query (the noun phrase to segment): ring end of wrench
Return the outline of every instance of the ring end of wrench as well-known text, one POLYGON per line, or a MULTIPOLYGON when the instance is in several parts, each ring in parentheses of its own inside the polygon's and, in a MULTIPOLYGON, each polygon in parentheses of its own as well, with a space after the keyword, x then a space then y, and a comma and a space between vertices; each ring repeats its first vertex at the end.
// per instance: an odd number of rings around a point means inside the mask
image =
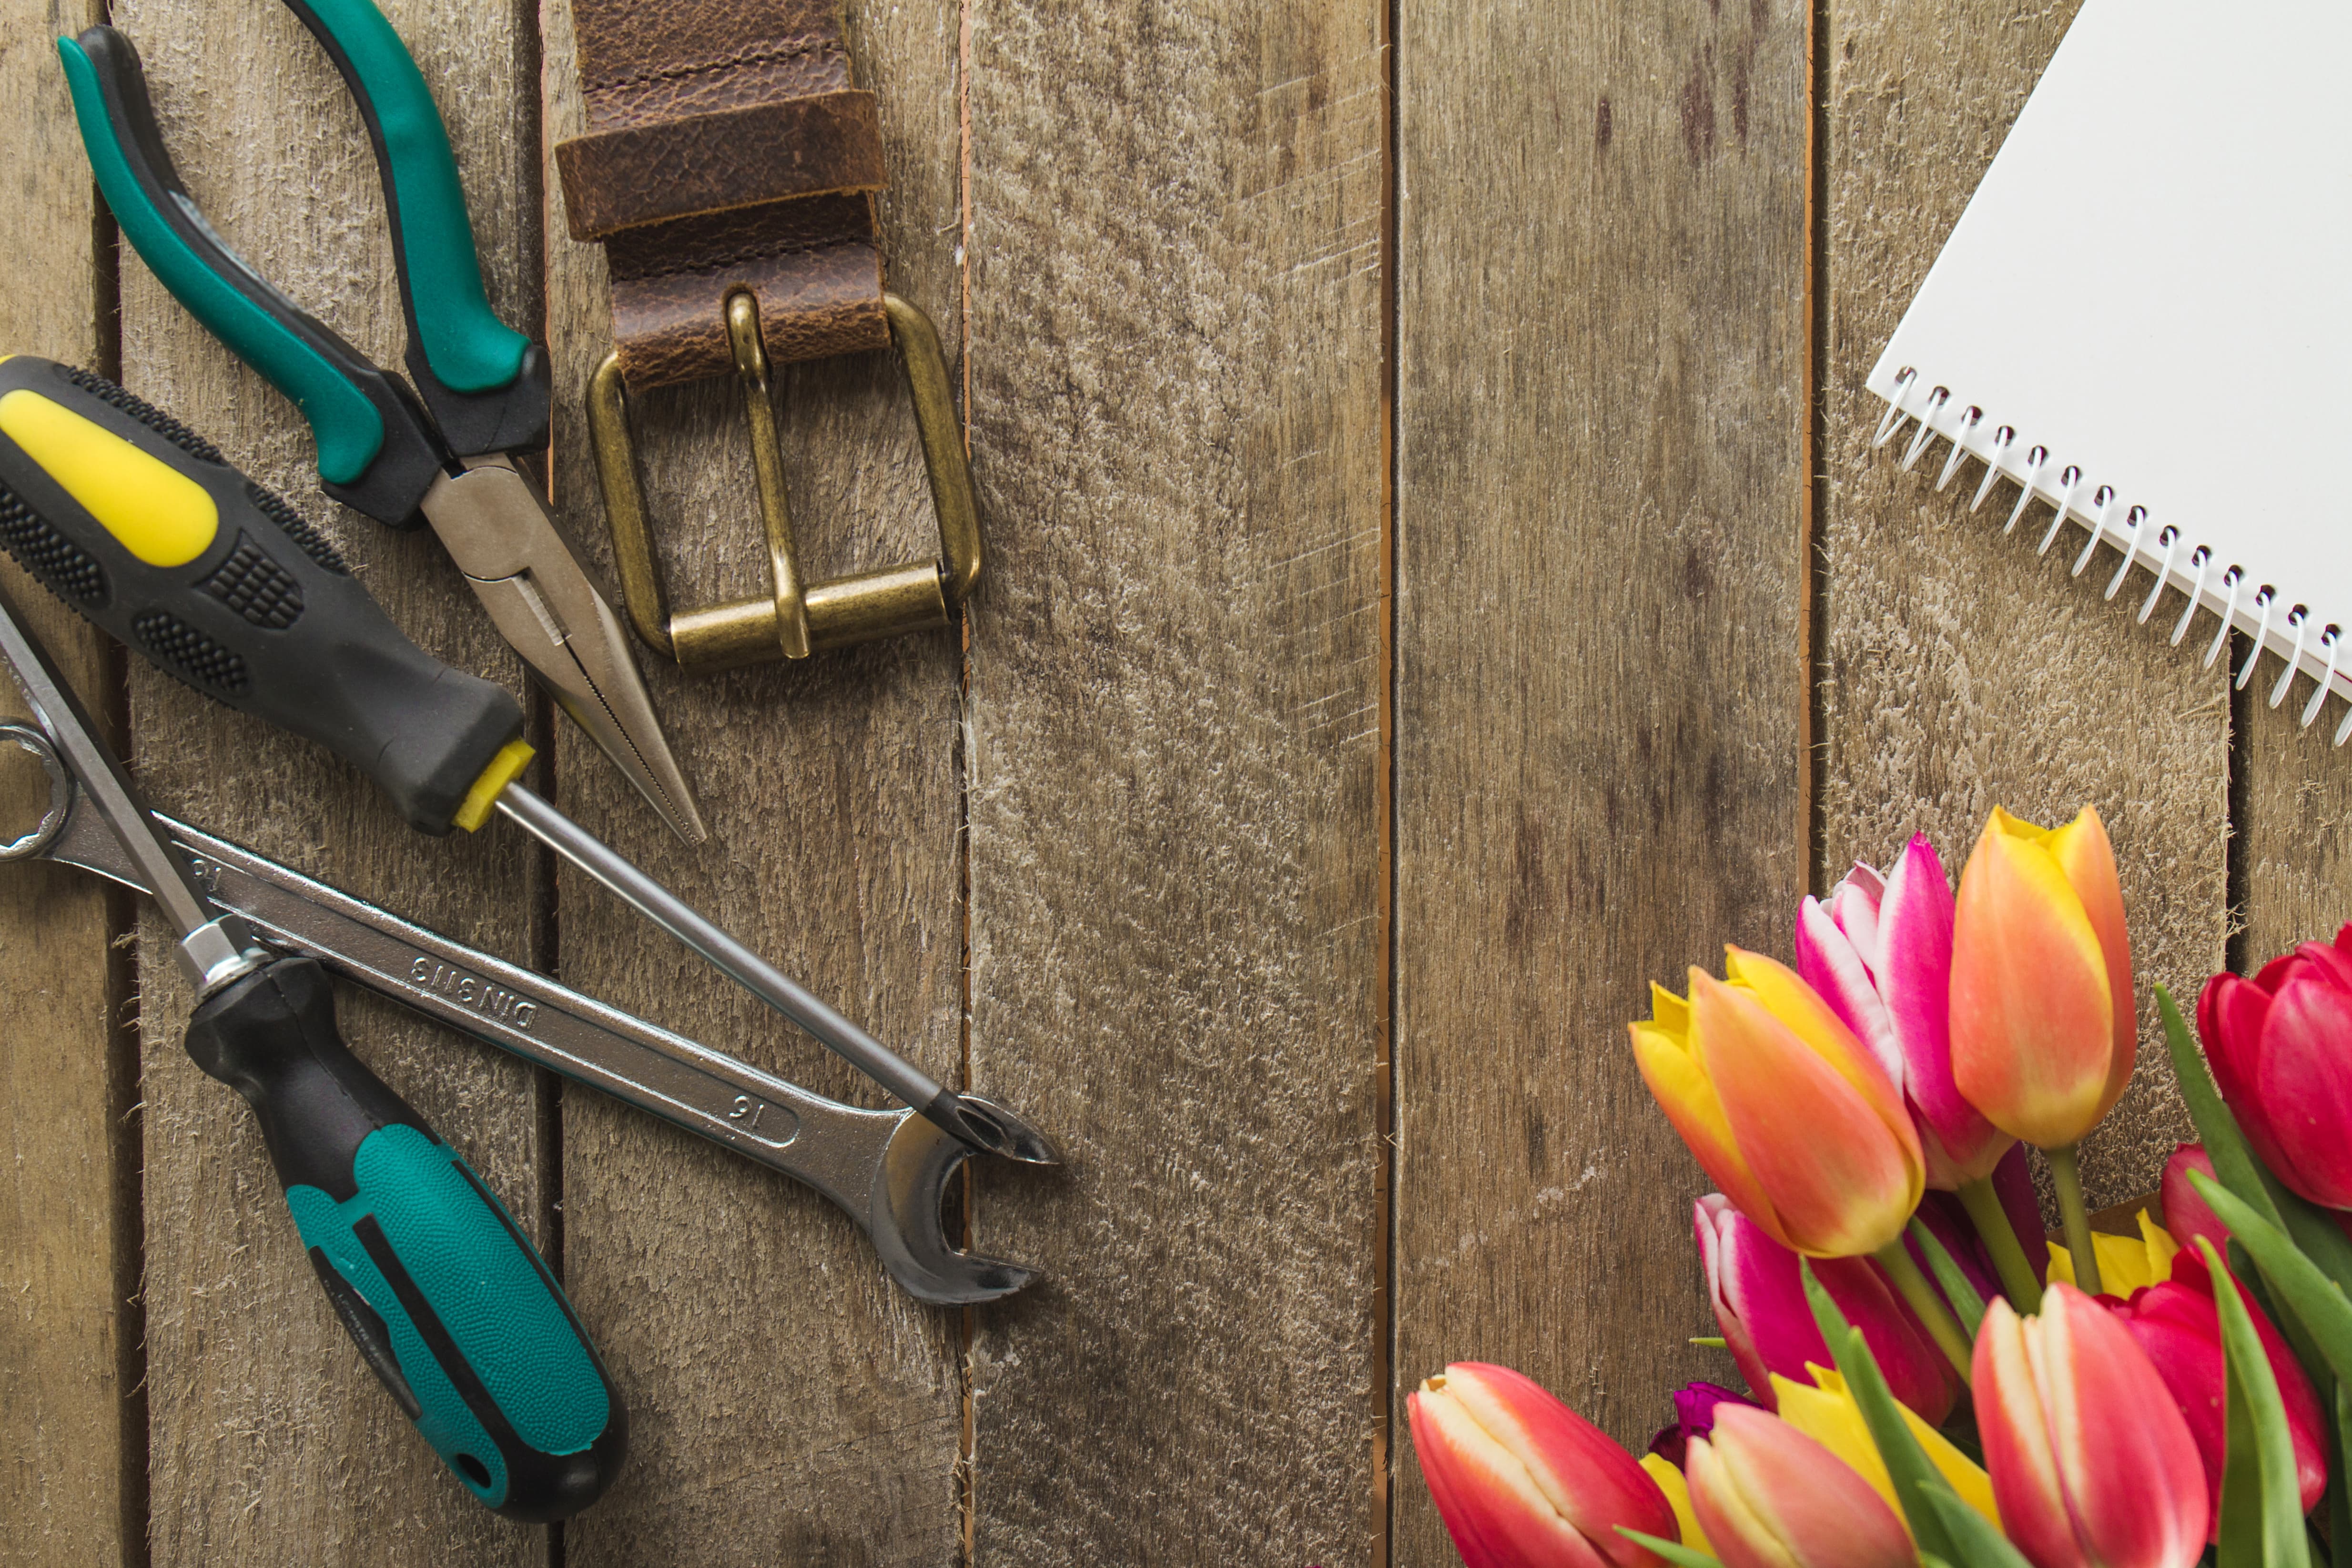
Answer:
POLYGON ((919 1108, 922 1115, 976 1151, 994 1154, 1020 1163, 1048 1166, 1061 1164, 1059 1153, 1050 1140, 1015 1113, 982 1096, 943 1090, 929 1105, 919 1108))

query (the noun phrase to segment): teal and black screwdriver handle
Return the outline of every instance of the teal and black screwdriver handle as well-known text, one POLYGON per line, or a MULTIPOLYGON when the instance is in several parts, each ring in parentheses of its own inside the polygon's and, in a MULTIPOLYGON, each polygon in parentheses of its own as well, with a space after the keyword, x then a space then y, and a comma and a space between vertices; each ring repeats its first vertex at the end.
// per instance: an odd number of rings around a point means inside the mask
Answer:
POLYGON ((365 123, 379 166, 408 332, 405 361, 417 392, 302 309, 227 246, 186 192, 160 136, 137 50, 123 34, 102 25, 57 43, 87 153, 99 185, 124 236, 181 303, 299 407, 312 428, 322 486, 331 497, 392 527, 414 526, 423 497, 453 456, 526 450, 544 444, 549 416, 548 371, 543 350, 500 321, 488 304, 461 184, 445 128, 421 74, 393 28, 369 0, 286 0, 340 69, 365 123))
POLYGON ((29 355, 0 359, 0 544, 58 598, 166 671, 210 697, 326 745, 380 784, 409 823, 434 834, 480 825, 494 798, 529 758, 520 706, 504 688, 442 664, 408 641, 325 539, 286 503, 232 468, 209 443, 104 379, 29 355))
POLYGON ((573 1515, 608 1490, 626 1454, 626 1410, 600 1358, 537 1251, 467 1162, 348 1051, 336 1027, 329 977, 315 959, 285 956, 244 976, 201 1001, 190 1021, 185 1048, 202 1070, 235 1087, 255 1110, 308 1257, 341 1320, 369 1365, 450 1470, 482 1502, 507 1517, 542 1521, 573 1515))

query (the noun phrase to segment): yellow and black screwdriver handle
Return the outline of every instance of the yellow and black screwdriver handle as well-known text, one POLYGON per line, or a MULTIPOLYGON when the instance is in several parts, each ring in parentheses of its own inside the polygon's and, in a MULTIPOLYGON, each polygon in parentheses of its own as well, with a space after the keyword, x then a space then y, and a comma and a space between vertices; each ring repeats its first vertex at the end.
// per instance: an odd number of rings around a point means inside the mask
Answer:
MULTIPOLYGON (((504 690, 433 661, 402 635, 324 540, 280 500, 229 467, 209 444, 110 382, 45 360, 0 359, 0 545, 67 603, 202 692, 321 741, 369 771, 419 828, 445 832, 478 789, 492 797, 529 753, 515 739, 522 715, 504 690)), ((540 1255, 470 1166, 343 1044, 326 973, 313 958, 286 956, 248 972, 199 1000, 186 1042, 198 1066, 237 1090, 255 1110, 306 1249, 333 1307, 371 1367, 455 1475, 484 1504, 519 1520, 553 1520, 578 1511, 610 1486, 626 1450, 626 1410, 607 1372, 540 1255)))
POLYGON ((59 598, 168 673, 213 698, 325 745, 379 783, 411 825, 434 834, 479 827, 500 792, 530 758, 520 706, 503 687, 444 665, 406 639, 323 538, 280 498, 243 476, 205 439, 102 378, 29 355, 0 361, 0 546, 59 598))

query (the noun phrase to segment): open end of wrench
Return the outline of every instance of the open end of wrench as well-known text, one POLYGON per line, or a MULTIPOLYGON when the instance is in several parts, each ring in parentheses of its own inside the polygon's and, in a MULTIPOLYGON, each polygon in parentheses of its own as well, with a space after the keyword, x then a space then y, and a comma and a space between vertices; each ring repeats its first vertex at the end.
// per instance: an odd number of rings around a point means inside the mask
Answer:
POLYGON ((953 1305, 989 1301, 1018 1291, 1038 1277, 1038 1270, 953 1249, 946 1237, 941 1211, 949 1178, 975 1152, 920 1115, 905 1115, 876 1169, 867 1231, 887 1271, 908 1292, 930 1304, 953 1305))
POLYGON ((975 1149, 994 1154, 1025 1164, 1059 1165, 1059 1152, 1043 1134, 1005 1108, 984 1097, 944 1090, 927 1106, 919 1108, 923 1115, 975 1149))

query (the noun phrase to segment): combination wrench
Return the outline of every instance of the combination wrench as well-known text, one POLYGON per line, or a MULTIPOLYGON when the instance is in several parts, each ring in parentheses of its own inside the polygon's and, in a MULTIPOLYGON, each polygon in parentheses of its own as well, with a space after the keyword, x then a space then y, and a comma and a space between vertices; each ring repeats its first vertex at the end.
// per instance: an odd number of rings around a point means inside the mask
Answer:
MULTIPOLYGON (((614 1097, 815 1188, 864 1230, 890 1276, 917 1299, 940 1306, 982 1302, 1019 1291, 1037 1271, 950 1246, 940 1211, 949 1179, 977 1150, 950 1136, 915 1109, 870 1110, 840 1103, 518 966, 422 926, 252 852, 158 812, 153 820, 188 857, 205 893, 275 946, 320 960, 335 972, 476 1039, 614 1097)), ((147 887, 119 841, 89 807, 50 738, 35 725, 4 722, 0 735, 37 757, 49 778, 49 805, 37 827, 0 849, 0 861, 44 859, 78 867, 143 893, 147 887)))

